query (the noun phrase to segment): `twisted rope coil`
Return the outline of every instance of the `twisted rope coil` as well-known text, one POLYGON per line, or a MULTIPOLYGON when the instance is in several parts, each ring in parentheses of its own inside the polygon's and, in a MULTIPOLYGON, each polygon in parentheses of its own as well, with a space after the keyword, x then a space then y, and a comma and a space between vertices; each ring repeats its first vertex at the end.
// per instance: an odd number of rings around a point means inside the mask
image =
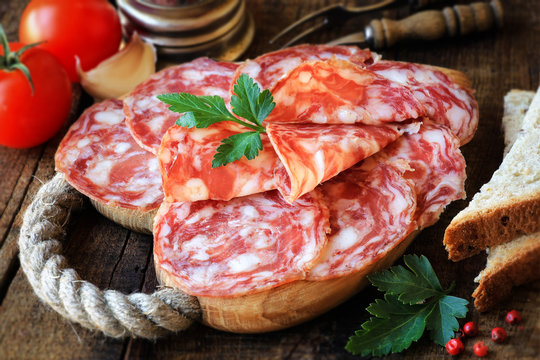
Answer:
POLYGON ((70 186, 61 174, 56 174, 52 180, 42 186, 25 213, 19 239, 20 258, 21 266, 37 296, 64 317, 91 330, 98 330, 109 336, 117 338, 131 336, 154 339, 170 332, 184 330, 200 317, 201 311, 197 299, 180 291, 170 288, 163 288, 151 294, 135 293, 128 296, 114 290, 102 290, 87 281, 81 279, 75 270, 69 267, 62 253, 61 241, 65 236, 64 227, 68 220, 71 211, 82 209, 84 201, 83 196, 70 186))

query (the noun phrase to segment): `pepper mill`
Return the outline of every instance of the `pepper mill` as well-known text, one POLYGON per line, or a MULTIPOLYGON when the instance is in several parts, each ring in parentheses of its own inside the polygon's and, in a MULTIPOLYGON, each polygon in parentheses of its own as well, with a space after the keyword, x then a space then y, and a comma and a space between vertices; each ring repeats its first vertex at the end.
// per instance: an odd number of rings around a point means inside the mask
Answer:
POLYGON ((159 58, 171 61, 185 61, 200 56, 206 56, 225 61, 232 61, 236 59, 247 49, 254 37, 254 24, 252 16, 246 9, 245 0, 117 0, 118 9, 124 33, 128 38, 135 30, 142 39, 155 45, 159 58))

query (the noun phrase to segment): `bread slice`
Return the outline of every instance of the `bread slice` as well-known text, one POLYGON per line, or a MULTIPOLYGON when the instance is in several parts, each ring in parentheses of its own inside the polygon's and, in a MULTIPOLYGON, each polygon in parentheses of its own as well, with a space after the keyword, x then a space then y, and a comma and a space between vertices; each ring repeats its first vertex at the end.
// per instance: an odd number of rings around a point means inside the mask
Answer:
POLYGON ((475 281, 479 282, 479 286, 475 290, 472 295, 475 299, 474 304, 478 311, 486 311, 502 300, 510 295, 512 288, 540 278, 540 232, 522 236, 508 243, 496 246, 489 249, 486 267, 478 276, 475 281))
MULTIPOLYGON (((486 267, 475 280, 479 285, 473 293, 475 300, 474 304, 478 311, 486 311, 511 294, 511 288, 540 278, 540 265, 540 232, 519 237, 505 244, 499 245, 487 250, 488 254, 486 267)), ((504 97, 504 114, 502 123, 505 141, 505 155, 510 150, 520 131, 524 117, 534 96, 534 91, 512 90, 504 97)))
POLYGON ((479 192, 475 195, 467 207, 456 216, 446 230, 444 240, 444 244, 451 260, 458 261, 481 252, 488 247, 508 242, 520 235, 533 233, 540 230, 540 99, 540 89, 536 94, 523 121, 523 125, 512 147, 498 169, 487 184, 483 185, 479 192))
POLYGON ((530 106, 535 94, 535 91, 529 91, 513 89, 504 96, 504 111, 502 123, 502 131, 503 129, 505 147, 503 156, 506 156, 520 133, 525 115, 530 106))

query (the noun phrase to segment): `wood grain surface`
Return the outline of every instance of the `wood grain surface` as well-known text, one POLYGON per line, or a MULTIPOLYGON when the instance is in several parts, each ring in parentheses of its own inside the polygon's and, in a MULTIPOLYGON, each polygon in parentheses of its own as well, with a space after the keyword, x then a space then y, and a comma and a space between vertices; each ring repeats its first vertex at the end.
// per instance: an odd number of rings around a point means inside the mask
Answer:
MULTIPOLYGON (((340 306, 313 320, 289 329, 260 335, 240 335, 221 332, 197 323, 186 331, 154 342, 136 339, 114 340, 86 330, 77 325, 69 323, 38 301, 20 268, 17 257, 17 239, 23 211, 42 182, 52 178, 54 171, 54 153, 64 130, 45 145, 25 150, 8 149, 0 146, 0 359, 338 359, 357 358, 343 350, 347 340, 368 316, 365 307, 380 295, 371 286, 340 306)), ((381 52, 384 58, 416 62, 457 69, 467 74, 473 82, 480 109, 480 125, 475 138, 462 149, 467 162, 467 193, 471 196, 488 180, 502 160, 503 143, 500 125, 502 114, 502 97, 512 88, 535 90, 540 83, 540 1, 502 1, 505 12, 504 27, 500 30, 425 43, 406 44, 381 52)), ((69 261, 82 277, 102 288, 118 289, 126 293, 141 291, 149 293, 155 289, 156 282, 152 260, 152 237, 129 231, 105 219, 88 204, 85 211, 75 215, 69 225, 64 252, 69 261)), ((471 348, 475 341, 485 340, 489 347, 489 359, 540 359, 540 280, 515 289, 511 298, 489 313, 479 314, 471 307, 467 318, 478 322, 481 335, 468 341, 461 359, 475 358, 471 348), (509 337, 505 344, 494 344, 488 339, 489 331, 496 326, 507 327, 509 337), (524 319, 521 326, 506 326, 504 316, 509 309, 519 309, 524 319)), ((472 300, 473 279, 486 263, 484 254, 457 263, 449 262, 441 242, 444 230, 454 215, 468 203, 464 200, 453 203, 446 210, 437 224, 423 231, 409 248, 406 253, 424 254, 430 259, 444 286, 456 281, 455 295, 472 300)), ((251 58, 276 48, 268 45, 268 40, 288 23, 309 12, 338 1, 311 0, 248 0, 248 7, 255 19, 256 31, 255 41, 244 56, 251 58)), ((324 42, 360 29, 374 17, 401 18, 410 14, 406 7, 352 19, 336 28, 326 29, 309 37, 310 42, 324 42)), ((10 40, 16 40, 19 17, 28 0, 1 0, 0 5, 0 21, 6 29, 10 40)), ((424 338, 403 353, 387 357, 392 359, 407 358, 423 359, 450 358, 443 349, 424 338)), ((78 90, 69 123, 92 101, 78 90)))

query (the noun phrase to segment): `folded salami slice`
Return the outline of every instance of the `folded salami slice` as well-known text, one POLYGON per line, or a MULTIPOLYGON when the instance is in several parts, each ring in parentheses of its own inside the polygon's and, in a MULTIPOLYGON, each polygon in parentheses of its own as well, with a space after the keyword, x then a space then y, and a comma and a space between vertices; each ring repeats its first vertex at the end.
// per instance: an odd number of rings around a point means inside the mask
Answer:
POLYGON ((275 108, 266 120, 267 123, 272 122, 317 123, 326 124, 348 124, 359 123, 373 125, 379 125, 391 122, 399 122, 423 116, 425 112, 424 108, 407 87, 387 79, 371 71, 347 61, 334 59, 310 62, 299 65, 273 87, 272 92, 276 104, 275 108))
POLYGON ((303 45, 299 45, 268 53, 251 60, 244 62, 237 70, 234 79, 234 83, 241 74, 245 73, 255 80, 261 87, 261 89, 272 89, 274 85, 296 67, 307 61, 326 60, 334 57, 338 59, 346 60, 359 65, 372 64, 379 60, 379 55, 368 50, 364 50, 354 46, 303 45))
POLYGON ((291 124, 269 123, 266 130, 272 144, 284 166, 278 167, 274 173, 276 186, 288 202, 292 202, 304 194, 312 190, 318 185, 375 153, 394 141, 406 131, 411 132, 416 132, 421 123, 394 125, 375 126, 358 124, 331 124, 327 125, 311 124, 291 124))
POLYGON ((126 121, 133 136, 142 147, 156 154, 158 153, 162 137, 181 115, 168 109, 168 106, 155 97, 161 94, 187 92, 197 96, 206 95, 217 95, 223 97, 227 104, 230 99, 229 90, 233 76, 239 64, 226 62, 217 62, 208 58, 199 58, 190 62, 167 68, 158 72, 136 87, 124 100, 124 111, 126 115, 126 121))
POLYGON ((157 208, 161 204, 163 197, 158 159, 152 154, 141 148, 133 139, 125 123, 121 100, 106 100, 88 108, 71 127, 59 146, 55 156, 56 170, 64 174, 67 181, 79 191, 92 199, 105 204, 119 207, 144 211, 157 208))
POLYGON ((244 157, 239 160, 217 168, 212 168, 212 159, 222 139, 246 130, 231 122, 221 122, 206 128, 200 129, 194 128, 190 129, 177 126, 171 127, 165 135, 158 155, 163 179, 163 186, 166 200, 170 202, 177 201, 194 201, 210 199, 219 200, 228 200, 237 197, 275 189, 274 176, 275 169, 282 166, 266 134, 261 136, 263 149, 255 159, 248 160, 244 157))
POLYGON ((446 124, 460 140, 462 145, 471 140, 478 125, 478 105, 471 91, 458 85, 442 72, 433 67, 417 64, 392 61, 380 61, 368 67, 370 70, 386 78, 410 88, 417 99, 424 105, 428 117, 437 123, 446 124))
POLYGON ((404 177, 412 181, 417 195, 416 220, 420 229, 435 223, 446 206, 451 202, 465 197, 464 184, 466 178, 465 161, 459 149, 459 141, 446 126, 438 124, 423 124, 418 133, 405 135, 366 161, 363 167, 367 169, 370 165, 375 167, 378 162, 384 162, 388 164, 403 160, 407 161, 410 170, 405 171, 404 177))
POLYGON ((414 218, 416 205, 415 192, 412 184, 402 176, 403 168, 400 172, 395 166, 380 163, 378 166, 368 171, 359 166, 350 169, 322 185, 321 189, 324 193, 330 212, 331 234, 322 256, 310 271, 306 280, 323 280, 350 274, 380 259, 417 227, 414 218))
POLYGON ((228 297, 238 296, 261 291, 305 277, 306 272, 317 259, 326 243, 326 233, 329 228, 328 211, 318 190, 291 204, 286 203, 277 190, 231 200, 227 202, 209 201, 174 203, 164 202, 158 211, 154 224, 154 253, 156 270, 161 279, 166 278, 168 284, 173 284, 190 294, 199 296, 228 297))

